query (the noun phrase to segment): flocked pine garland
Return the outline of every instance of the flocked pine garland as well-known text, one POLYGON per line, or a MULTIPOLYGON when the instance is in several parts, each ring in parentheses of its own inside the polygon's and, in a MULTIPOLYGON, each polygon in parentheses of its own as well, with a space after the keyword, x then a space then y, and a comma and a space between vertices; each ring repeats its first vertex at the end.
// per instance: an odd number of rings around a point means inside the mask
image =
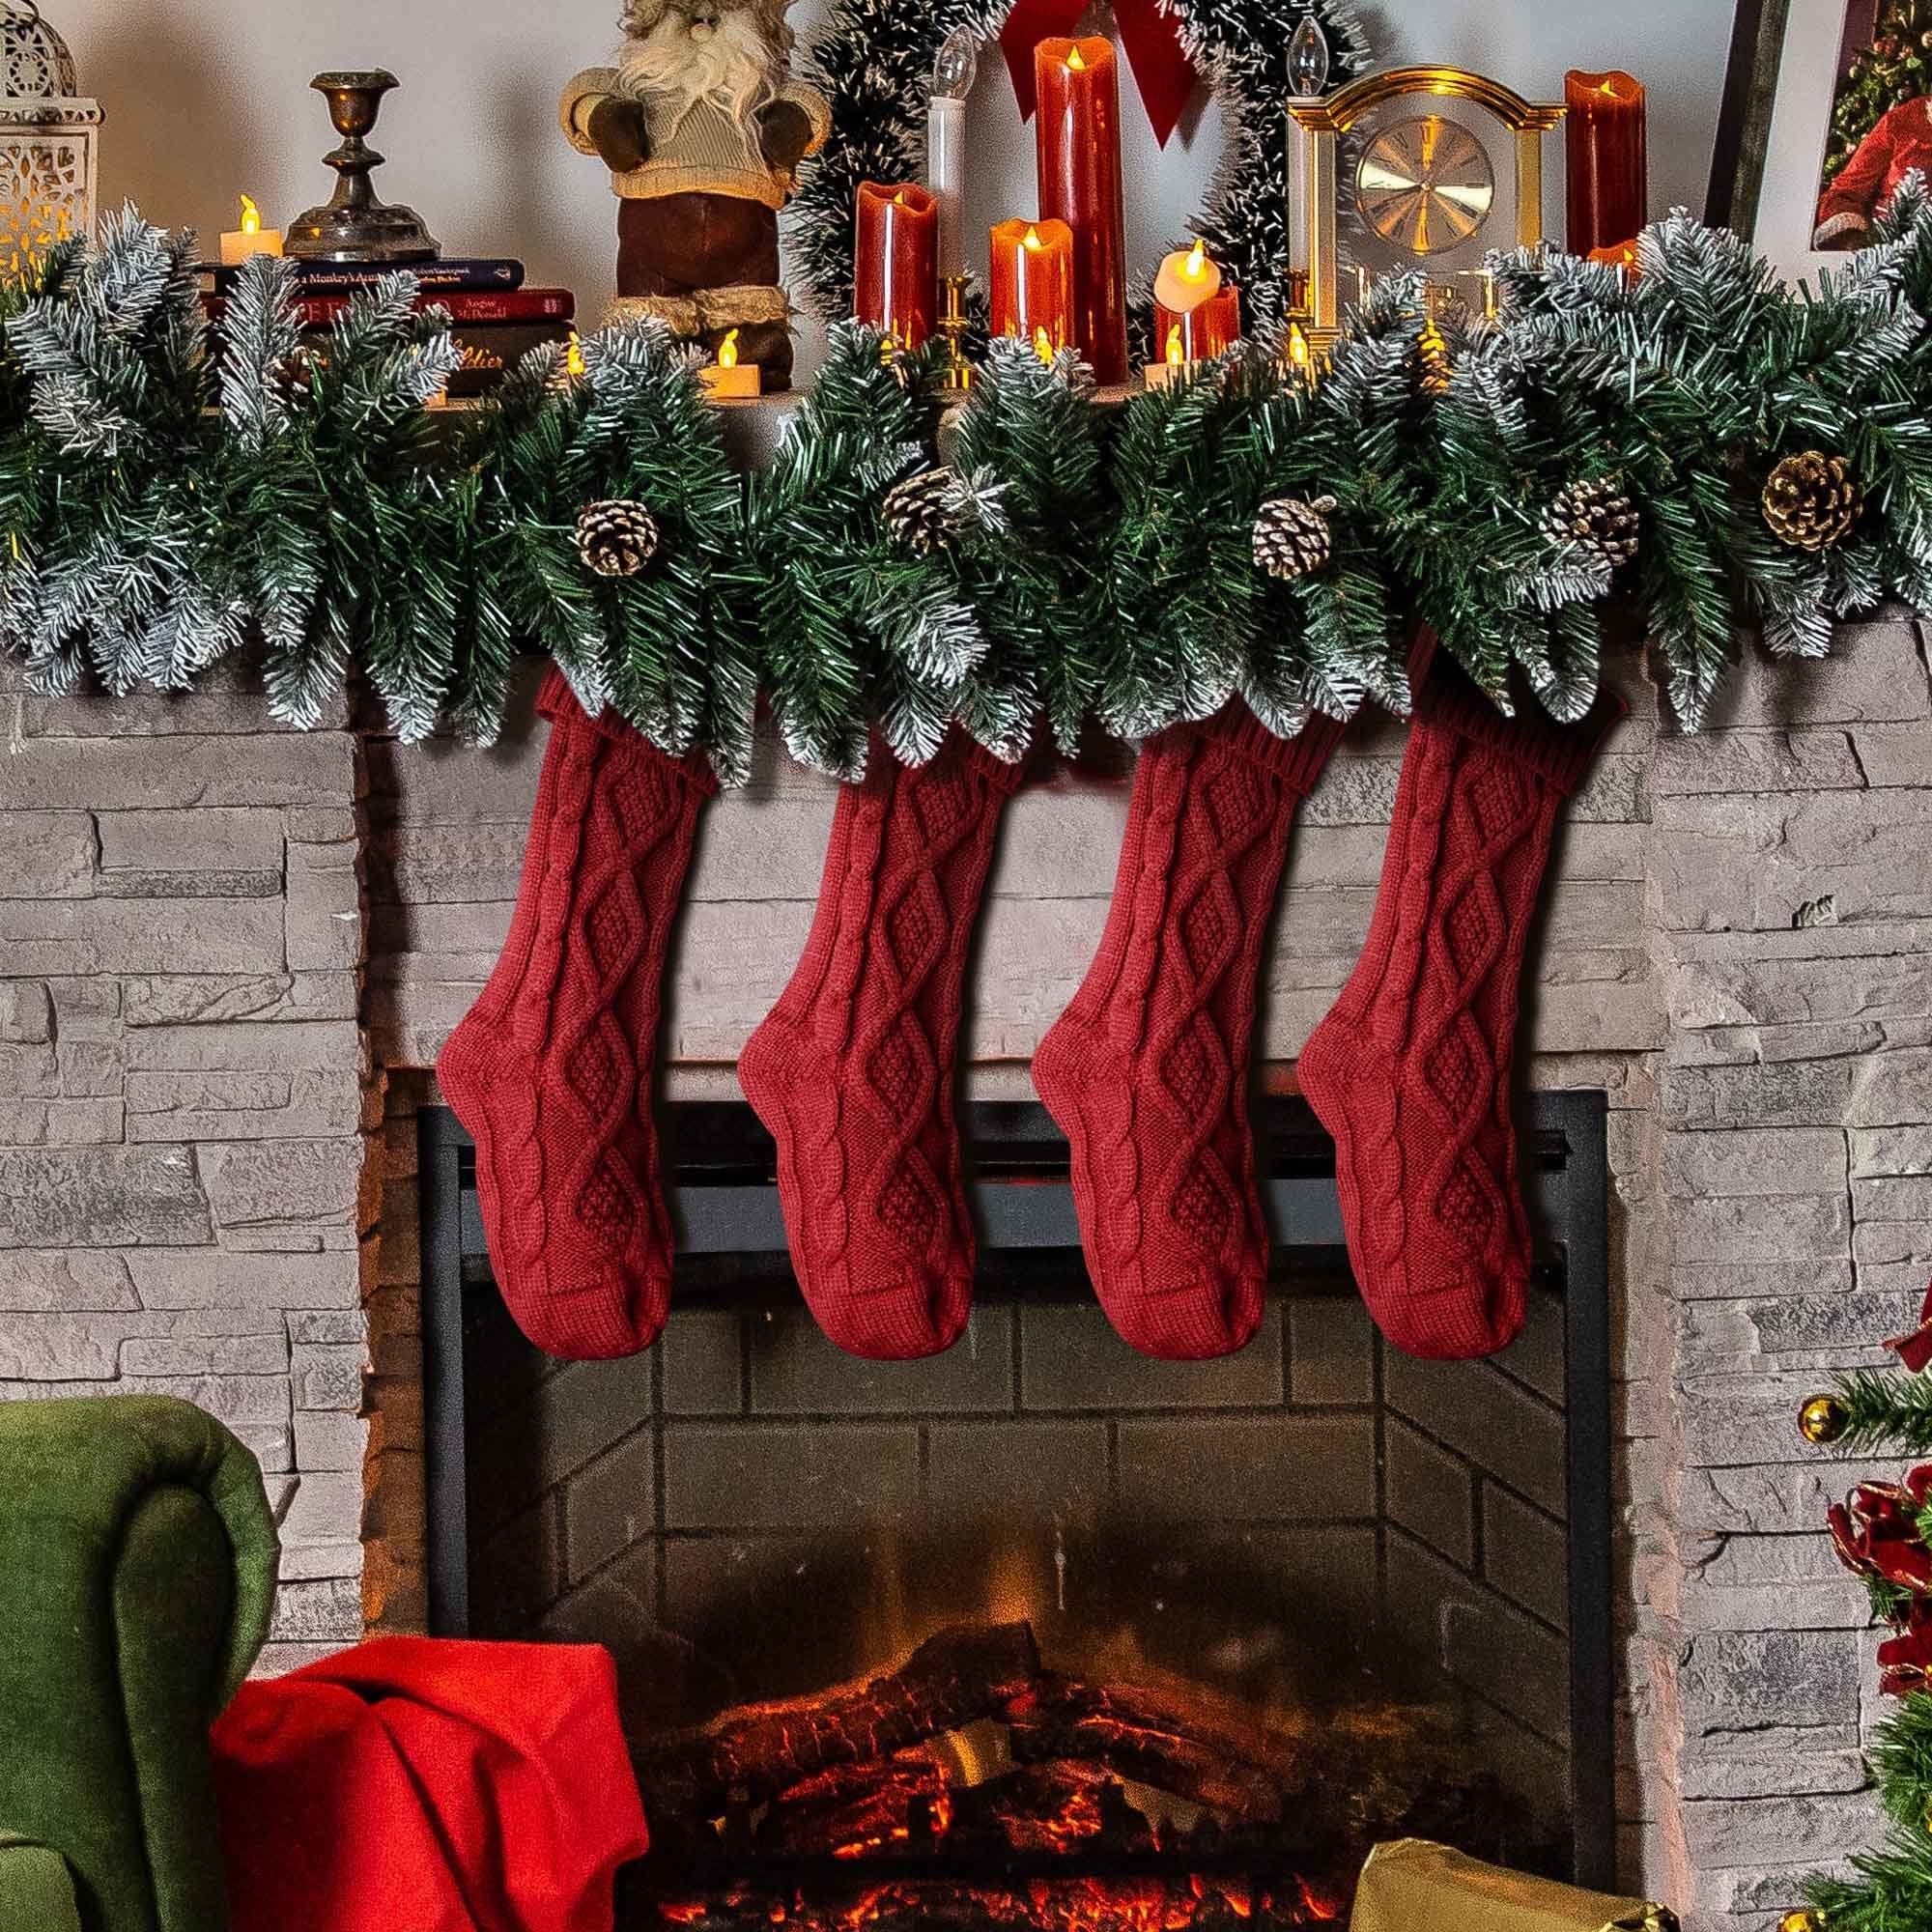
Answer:
MULTIPOLYGON (((1011 0, 940 0, 921 9, 893 0, 835 0, 827 25, 810 48, 805 75, 833 104, 827 145, 803 169, 793 210, 793 247, 800 288, 812 311, 829 321, 851 313, 856 191, 861 182, 893 183, 926 179, 926 117, 934 60, 953 30, 970 29, 998 58, 997 38, 1011 9, 1011 0)), ((1314 17, 1330 47, 1330 83, 1337 86, 1367 70, 1370 42, 1354 8, 1339 0, 1167 0, 1188 56, 1219 100, 1224 126, 1223 159, 1192 230, 1241 291, 1246 322, 1262 333, 1283 321, 1290 144, 1290 48, 1301 21, 1314 17)))
POLYGON ((963 410, 944 411, 929 359, 884 367, 875 338, 845 325, 771 469, 738 476, 688 355, 650 326, 591 338, 575 374, 558 349, 538 351, 476 412, 428 412, 456 359, 446 323, 400 274, 358 298, 316 350, 301 346, 289 266, 259 259, 239 275, 218 357, 203 323, 188 244, 124 213, 93 253, 58 250, 34 290, 14 293, 0 375, 0 636, 40 688, 185 689, 213 661, 259 638, 276 715, 308 725, 357 666, 410 740, 446 723, 476 743, 495 739, 518 651, 552 655, 591 708, 611 706, 670 753, 704 752, 728 780, 744 776, 761 695, 799 759, 845 777, 862 770, 873 729, 905 759, 926 758, 954 721, 1010 759, 1042 721, 1069 747, 1089 721, 1132 738, 1242 699, 1277 733, 1375 701, 1404 711, 1406 634, 1420 617, 1494 700, 1577 718, 1596 694, 1602 628, 1621 601, 1655 639, 1681 721, 1697 725, 1734 656, 1741 616, 1781 656, 1825 654, 1834 622, 1894 596, 1932 613, 1932 203, 1911 178, 1868 250, 1795 296, 1736 238, 1677 215, 1642 238, 1640 279, 1549 252, 1501 262, 1502 323, 1432 324, 1418 283, 1382 284, 1312 387, 1255 344, 1177 385, 1105 409, 1070 354, 1049 366, 1002 342, 963 410))

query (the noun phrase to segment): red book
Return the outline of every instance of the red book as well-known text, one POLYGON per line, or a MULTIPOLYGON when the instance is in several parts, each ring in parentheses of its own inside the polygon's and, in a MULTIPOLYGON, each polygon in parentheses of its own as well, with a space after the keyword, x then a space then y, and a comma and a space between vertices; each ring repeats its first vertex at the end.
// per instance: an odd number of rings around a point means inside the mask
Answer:
MULTIPOLYGON (((417 308, 441 307, 456 325, 497 324, 569 323, 576 317, 575 294, 565 289, 531 288, 511 292, 474 293, 429 293, 418 298, 417 308)), ((295 310, 304 327, 321 327, 334 323, 349 307, 353 298, 345 295, 298 299, 295 310)), ((210 320, 219 321, 226 308, 224 297, 203 298, 210 320)))

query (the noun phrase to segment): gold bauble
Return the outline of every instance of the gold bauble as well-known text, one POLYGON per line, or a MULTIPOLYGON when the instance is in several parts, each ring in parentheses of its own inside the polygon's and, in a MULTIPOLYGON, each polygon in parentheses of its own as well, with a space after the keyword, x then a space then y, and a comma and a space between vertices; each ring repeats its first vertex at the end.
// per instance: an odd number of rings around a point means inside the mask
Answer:
POLYGON ((1810 1397, 1803 1404, 1799 1418, 1800 1433, 1812 1446, 1828 1446, 1835 1443, 1845 1435, 1850 1423, 1849 1412, 1841 1400, 1834 1395, 1820 1393, 1810 1397))
POLYGON ((1826 1920, 1823 1914, 1809 1908, 1795 1909, 1784 1915, 1778 1922, 1778 1932, 1826 1932, 1826 1920))

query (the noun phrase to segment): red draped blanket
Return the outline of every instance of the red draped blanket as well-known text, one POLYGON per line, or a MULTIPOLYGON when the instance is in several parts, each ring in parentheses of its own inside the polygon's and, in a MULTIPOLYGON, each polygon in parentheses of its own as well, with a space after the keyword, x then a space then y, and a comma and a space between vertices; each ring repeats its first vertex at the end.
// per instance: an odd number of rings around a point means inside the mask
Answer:
POLYGON ((491 1644, 391 1638, 372 1642, 279 1680, 245 1685, 213 1731, 215 1780, 235 1932, 611 1932, 614 1871, 647 1848, 644 1817, 617 1719, 614 1664, 601 1647, 491 1644))

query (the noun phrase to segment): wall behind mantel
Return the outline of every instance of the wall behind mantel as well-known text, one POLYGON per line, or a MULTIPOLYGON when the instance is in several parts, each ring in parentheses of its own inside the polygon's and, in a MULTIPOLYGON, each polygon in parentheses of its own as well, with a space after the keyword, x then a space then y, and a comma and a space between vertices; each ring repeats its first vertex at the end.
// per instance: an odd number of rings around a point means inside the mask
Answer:
MULTIPOLYGON (((102 198, 133 198, 153 219, 215 232, 232 225, 236 195, 246 189, 279 221, 325 198, 329 179, 318 158, 333 143, 322 105, 304 84, 320 69, 388 66, 405 83, 386 107, 376 144, 391 158, 379 180, 385 196, 416 206, 451 253, 522 253, 539 278, 575 286, 593 316, 609 297, 614 247, 611 198, 595 165, 570 152, 557 133, 554 107, 563 78, 610 50, 617 0, 49 0, 48 15, 71 41, 87 89, 106 104, 102 198)), ((1614 10, 1546 0, 1388 0, 1375 11, 1379 59, 1450 61, 1489 71, 1537 98, 1558 98, 1566 67, 1624 65, 1650 82, 1653 107, 1653 205, 1660 214, 1675 202, 1702 208, 1733 0, 1626 0, 1614 10)), ((1198 205, 1221 149, 1219 119, 1211 105, 1161 155, 1139 112, 1126 114, 1134 249, 1148 260, 1167 244, 1198 205)), ((1031 146, 1002 70, 989 59, 974 102, 979 185, 975 226, 1033 207, 1031 146)), ((824 17, 824 0, 802 0, 792 18, 807 38, 824 17)))

